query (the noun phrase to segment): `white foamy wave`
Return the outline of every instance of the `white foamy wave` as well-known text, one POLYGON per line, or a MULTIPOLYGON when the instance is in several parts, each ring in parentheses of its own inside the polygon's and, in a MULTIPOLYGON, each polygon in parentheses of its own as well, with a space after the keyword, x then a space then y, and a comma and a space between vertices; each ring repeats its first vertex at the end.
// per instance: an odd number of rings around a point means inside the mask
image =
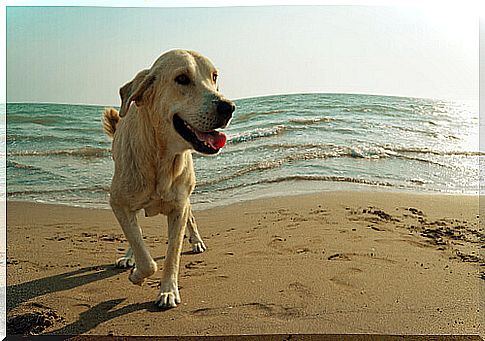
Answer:
POLYGON ((103 157, 109 155, 111 149, 90 147, 86 147, 84 148, 64 150, 50 150, 42 151, 30 150, 20 151, 8 152, 7 156, 44 156, 63 155, 83 157, 103 157))
POLYGON ((320 123, 322 122, 326 123, 329 122, 333 122, 337 120, 336 118, 330 117, 318 117, 308 118, 303 117, 299 118, 295 118, 289 119, 289 123, 302 124, 307 125, 320 123))
POLYGON ((314 181, 337 182, 341 182, 359 184, 375 186, 390 187, 395 187, 395 185, 389 182, 369 180, 367 179, 357 178, 342 176, 330 176, 308 175, 292 175, 294 176, 280 177, 270 179, 266 179, 252 182, 248 183, 243 183, 219 189, 218 191, 224 191, 233 190, 238 188, 251 186, 262 185, 285 182, 298 181, 314 181))
POLYGON ((385 149, 395 152, 399 153, 432 154, 430 155, 448 156, 485 156, 485 152, 477 151, 471 151, 449 150, 436 150, 428 148, 401 147, 395 147, 389 146, 385 149))
POLYGON ((234 134, 230 138, 228 142, 230 144, 234 144, 251 141, 262 138, 275 136, 280 135, 287 129, 283 125, 279 125, 274 127, 268 128, 259 128, 252 130, 234 134))

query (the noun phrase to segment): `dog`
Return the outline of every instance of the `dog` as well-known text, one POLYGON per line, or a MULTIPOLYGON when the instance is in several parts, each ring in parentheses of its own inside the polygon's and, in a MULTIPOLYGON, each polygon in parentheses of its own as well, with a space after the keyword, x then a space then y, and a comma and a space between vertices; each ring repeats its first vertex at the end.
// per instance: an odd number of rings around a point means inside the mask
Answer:
POLYGON ((113 108, 106 108, 103 115, 103 127, 106 134, 112 138, 112 155, 115 166, 110 192, 110 204, 130 246, 124 257, 117 260, 115 266, 122 268, 133 267, 129 276, 130 282, 140 285, 157 271, 157 265, 151 256, 142 238, 142 232, 137 222, 137 212, 144 210, 146 216, 166 215, 168 222, 168 247, 161 277, 160 291, 154 303, 161 309, 175 308, 181 301, 178 286, 178 275, 181 252, 186 226, 193 252, 198 253, 205 251, 206 247, 198 231, 190 202, 190 197, 196 182, 191 151, 206 155, 216 155, 226 143, 226 135, 216 129, 227 128, 236 106, 219 92, 217 70, 209 59, 194 51, 176 49, 162 54, 149 69, 142 70, 129 82, 120 88, 121 106, 119 112, 113 108))

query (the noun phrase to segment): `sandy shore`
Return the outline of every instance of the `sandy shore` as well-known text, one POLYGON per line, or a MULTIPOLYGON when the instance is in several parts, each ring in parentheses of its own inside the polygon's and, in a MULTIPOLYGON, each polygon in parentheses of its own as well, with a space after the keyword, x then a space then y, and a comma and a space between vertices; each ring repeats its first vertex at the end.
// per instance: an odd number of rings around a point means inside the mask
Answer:
MULTIPOLYGON (((190 254, 188 241, 182 258, 180 281, 182 302, 177 308, 162 312, 155 309, 153 302, 158 290, 159 272, 141 288, 128 282, 128 272, 113 268, 113 261, 125 252, 127 244, 111 211, 15 202, 9 202, 7 208, 8 257, 7 262, 8 331, 50 334, 147 335, 209 335, 291 333, 449 334, 478 334, 483 325, 480 292, 484 285, 480 253, 479 209, 478 196, 416 195, 373 192, 336 192, 304 196, 267 199, 196 212, 199 228, 208 248, 204 254, 190 254)), ((140 219, 147 243, 161 268, 166 248, 166 219, 159 216, 140 219)))

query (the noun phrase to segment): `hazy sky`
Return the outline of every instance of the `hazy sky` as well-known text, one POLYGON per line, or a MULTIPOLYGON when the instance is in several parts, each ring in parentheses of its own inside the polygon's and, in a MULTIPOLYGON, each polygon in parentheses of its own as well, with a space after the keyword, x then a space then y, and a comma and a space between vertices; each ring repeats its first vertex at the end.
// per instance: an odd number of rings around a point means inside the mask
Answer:
POLYGON ((186 8, 7 7, 7 101, 12 102, 47 102, 119 105, 118 89, 140 70, 149 67, 162 52, 174 48, 186 48, 196 50, 209 57, 220 70, 220 89, 228 98, 236 98, 285 93, 314 92, 379 94, 450 99, 478 99, 478 15, 467 15, 446 10, 403 7, 339 6, 271 6, 267 7, 186 8))

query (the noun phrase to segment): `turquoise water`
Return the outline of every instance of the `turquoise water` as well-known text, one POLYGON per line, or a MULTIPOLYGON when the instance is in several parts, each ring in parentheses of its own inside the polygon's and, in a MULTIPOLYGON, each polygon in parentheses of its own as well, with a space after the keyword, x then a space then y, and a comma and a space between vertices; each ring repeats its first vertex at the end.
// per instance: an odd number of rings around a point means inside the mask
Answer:
MULTIPOLYGON (((347 189, 381 189, 427 193, 454 193, 477 194, 479 185, 479 138, 478 109, 471 104, 425 99, 379 96, 336 94, 294 94, 242 99, 236 101, 237 109, 231 124, 225 131, 229 142, 219 155, 210 158, 193 154, 198 183, 192 199, 196 207, 202 208, 270 195, 292 194, 316 191, 347 189)), ((9 103, 7 107, 7 195, 10 200, 23 200, 108 208, 109 190, 113 167, 110 151, 111 143, 101 130, 101 115, 104 108, 99 106, 31 103, 25 104, 9 103)))

